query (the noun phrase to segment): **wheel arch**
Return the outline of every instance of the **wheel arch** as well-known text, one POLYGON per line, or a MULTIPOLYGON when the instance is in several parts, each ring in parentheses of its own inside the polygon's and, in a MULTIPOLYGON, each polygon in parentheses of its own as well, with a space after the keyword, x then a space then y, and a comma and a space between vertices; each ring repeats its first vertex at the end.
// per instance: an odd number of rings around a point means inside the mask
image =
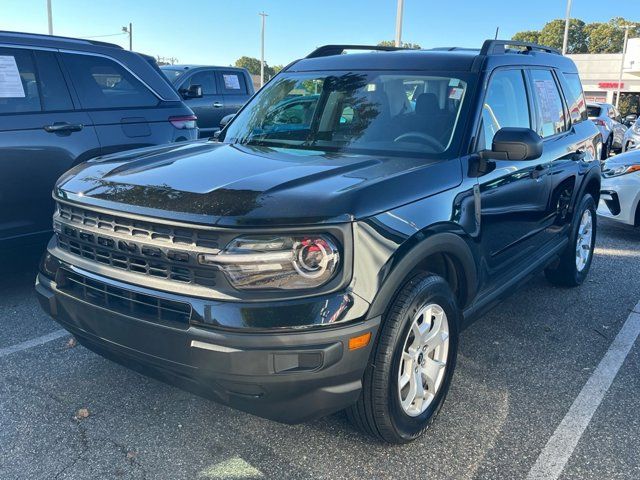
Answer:
POLYGON ((417 234, 405 243, 406 249, 399 249, 387 263, 383 270, 389 271, 371 305, 369 316, 374 317, 384 315, 395 297, 408 280, 417 272, 429 272, 445 277, 455 294, 461 309, 470 304, 477 292, 478 280, 477 266, 471 248, 462 235, 449 232, 428 234, 425 239, 423 234, 417 234))

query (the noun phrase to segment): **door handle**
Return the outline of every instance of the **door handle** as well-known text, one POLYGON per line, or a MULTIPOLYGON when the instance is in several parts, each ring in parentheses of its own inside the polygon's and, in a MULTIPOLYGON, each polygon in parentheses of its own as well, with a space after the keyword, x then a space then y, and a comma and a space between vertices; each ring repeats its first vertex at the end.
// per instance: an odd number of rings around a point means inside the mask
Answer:
POLYGON ((549 167, 541 165, 537 165, 531 172, 530 174, 531 178, 540 181, 543 176, 548 173, 549 169, 549 167))
POLYGON ((56 122, 56 123, 49 125, 44 126, 43 129, 47 132, 51 133, 64 132, 75 132, 80 131, 84 128, 82 124, 70 124, 66 122, 56 122))
POLYGON ((577 150, 577 151, 571 154, 570 154, 569 158, 573 161, 582 161, 584 160, 586 156, 586 152, 581 150, 577 150))
POLYGON ((224 105, 220 102, 214 102, 212 106, 214 107, 212 108, 222 108, 223 106, 224 105))

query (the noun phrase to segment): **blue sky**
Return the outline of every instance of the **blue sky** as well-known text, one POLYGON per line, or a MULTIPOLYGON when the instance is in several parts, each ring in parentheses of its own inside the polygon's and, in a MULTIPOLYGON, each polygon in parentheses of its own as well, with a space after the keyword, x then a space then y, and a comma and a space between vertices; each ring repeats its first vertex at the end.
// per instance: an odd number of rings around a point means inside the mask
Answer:
MULTIPOLYGON (((148 54, 179 58, 180 63, 231 64, 242 55, 260 57, 260 11, 267 12, 266 60, 270 65, 285 64, 304 55, 319 45, 330 43, 359 43, 374 44, 381 40, 394 38, 396 0, 191 0, 187 1, 173 0, 53 0, 54 35, 85 37, 118 33, 123 25, 133 22, 134 49, 148 54)), ((541 28, 548 20, 565 17, 566 0, 405 0, 403 40, 418 43, 426 48, 437 46, 480 46, 484 39, 493 38, 496 26, 500 26, 500 38, 510 38, 516 31, 541 28)), ((0 0, 0 29, 43 33, 47 33, 46 0, 0 0)), ((607 0, 573 0, 572 16, 588 21, 605 21, 614 16, 624 16, 632 20, 640 20, 640 6, 637 0, 614 2, 607 0)), ((128 40, 124 34, 97 39, 127 45, 128 40)))

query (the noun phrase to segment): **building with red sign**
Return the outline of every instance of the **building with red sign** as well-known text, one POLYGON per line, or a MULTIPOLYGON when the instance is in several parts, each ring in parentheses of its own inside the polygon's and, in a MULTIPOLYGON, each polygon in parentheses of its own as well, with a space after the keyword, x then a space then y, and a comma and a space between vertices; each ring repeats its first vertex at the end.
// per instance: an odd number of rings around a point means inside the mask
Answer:
POLYGON ((629 39, 627 50, 624 60, 622 82, 619 81, 621 62, 623 61, 622 54, 584 54, 568 55, 577 65, 582 81, 587 101, 598 102, 615 103, 618 88, 621 92, 621 99, 626 99, 625 105, 629 105, 632 111, 622 111, 623 114, 634 113, 640 114, 640 38, 629 39))

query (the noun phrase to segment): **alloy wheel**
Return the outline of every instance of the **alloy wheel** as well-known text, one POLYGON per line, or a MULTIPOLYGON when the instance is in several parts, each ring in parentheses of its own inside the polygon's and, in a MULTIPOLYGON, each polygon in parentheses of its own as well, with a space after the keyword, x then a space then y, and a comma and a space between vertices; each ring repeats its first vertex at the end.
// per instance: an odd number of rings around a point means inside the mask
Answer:
POLYGON ((578 229, 576 245, 576 267, 578 272, 582 272, 586 266, 591 256, 592 252, 593 219, 591 210, 588 209, 583 212, 578 229))

